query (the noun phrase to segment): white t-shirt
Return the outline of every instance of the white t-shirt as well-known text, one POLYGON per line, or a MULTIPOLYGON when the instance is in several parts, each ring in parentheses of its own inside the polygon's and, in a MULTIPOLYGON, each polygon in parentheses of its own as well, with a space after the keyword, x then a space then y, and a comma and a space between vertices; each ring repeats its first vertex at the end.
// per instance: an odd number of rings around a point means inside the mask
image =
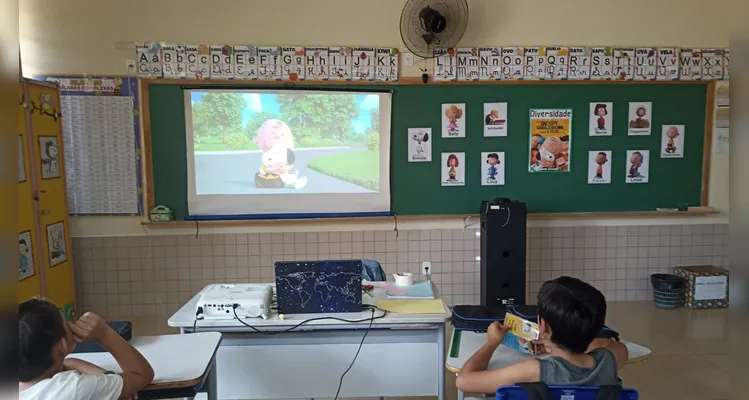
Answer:
POLYGON ((76 371, 65 371, 55 375, 51 378, 46 379, 39 382, 19 394, 19 400, 116 400, 120 397, 123 386, 123 380, 121 376, 116 374, 98 375, 93 375, 81 374, 76 371))

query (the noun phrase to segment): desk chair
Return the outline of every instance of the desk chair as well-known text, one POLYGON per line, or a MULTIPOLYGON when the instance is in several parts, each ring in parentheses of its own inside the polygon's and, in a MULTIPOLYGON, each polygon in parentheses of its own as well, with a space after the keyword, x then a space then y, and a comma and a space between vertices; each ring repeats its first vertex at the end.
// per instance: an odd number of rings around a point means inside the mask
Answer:
POLYGON ((534 383, 523 383, 512 386, 506 386, 498 388, 496 395, 496 400, 560 400, 572 398, 576 400, 638 400, 638 394, 635 389, 624 389, 618 386, 585 387, 577 386, 554 386, 550 387, 542 382, 536 382, 534 383))

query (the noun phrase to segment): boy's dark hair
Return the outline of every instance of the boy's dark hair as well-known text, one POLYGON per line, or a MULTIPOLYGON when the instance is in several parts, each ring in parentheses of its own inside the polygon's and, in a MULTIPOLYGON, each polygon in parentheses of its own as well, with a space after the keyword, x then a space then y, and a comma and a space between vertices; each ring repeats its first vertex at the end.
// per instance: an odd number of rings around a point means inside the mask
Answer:
POLYGON ((552 330, 551 342, 563 349, 579 354, 584 353, 603 328, 606 315, 606 301, 604 295, 588 283, 572 277, 564 276, 553 280, 545 282, 538 293, 538 309, 539 317, 545 320, 552 330))
POLYGON ((64 323, 61 313, 55 305, 42 299, 31 299, 19 304, 19 382, 28 382, 40 377, 53 365, 53 349, 58 342, 65 337, 64 323))

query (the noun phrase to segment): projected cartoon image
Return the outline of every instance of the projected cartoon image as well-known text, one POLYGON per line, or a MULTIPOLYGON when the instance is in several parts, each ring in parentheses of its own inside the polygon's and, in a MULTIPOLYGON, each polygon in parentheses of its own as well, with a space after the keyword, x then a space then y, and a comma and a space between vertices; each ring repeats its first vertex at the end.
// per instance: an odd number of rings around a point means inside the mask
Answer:
POLYGON ((379 99, 378 94, 342 93, 299 93, 192 91, 191 98, 194 157, 195 185, 197 195, 303 193, 374 193, 380 190, 379 99))

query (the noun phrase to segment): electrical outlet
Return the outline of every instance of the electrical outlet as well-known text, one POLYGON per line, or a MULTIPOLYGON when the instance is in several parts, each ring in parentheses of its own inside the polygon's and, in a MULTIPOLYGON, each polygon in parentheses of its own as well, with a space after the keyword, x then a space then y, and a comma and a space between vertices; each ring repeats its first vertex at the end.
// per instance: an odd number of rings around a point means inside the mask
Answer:
POLYGON ((426 275, 430 275, 432 273, 431 262, 427 261, 423 262, 422 263, 422 274, 426 275))
POLYGON ((403 55, 403 62, 405 66, 412 66, 414 65, 413 54, 411 53, 402 53, 403 55))
POLYGON ((136 72, 136 64, 134 59, 125 59, 127 72, 129 74, 135 74, 136 72))

